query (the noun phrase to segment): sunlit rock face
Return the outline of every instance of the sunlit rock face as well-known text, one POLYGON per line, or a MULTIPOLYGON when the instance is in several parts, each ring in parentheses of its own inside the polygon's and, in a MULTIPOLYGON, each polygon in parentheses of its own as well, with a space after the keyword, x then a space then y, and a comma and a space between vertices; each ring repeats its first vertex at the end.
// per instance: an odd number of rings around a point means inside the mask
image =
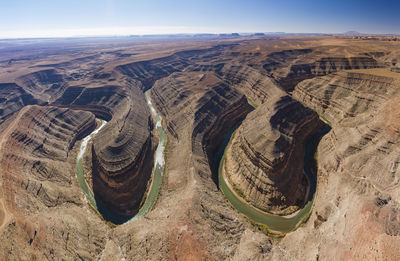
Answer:
POLYGON ((93 189, 96 199, 102 204, 121 215, 131 215, 137 212, 144 195, 152 171, 153 157, 156 142, 151 133, 152 121, 143 93, 139 90, 139 83, 130 85, 128 89, 117 86, 107 86, 87 88, 83 87, 69 87, 56 103, 64 106, 91 111, 98 116, 109 121, 104 129, 94 139, 92 152, 93 180, 93 189))
POLYGON ((287 213, 293 211, 302 206, 305 202, 307 191, 309 185, 303 170, 304 166, 304 160, 305 144, 310 136, 317 131, 321 125, 317 114, 290 97, 284 95, 271 100, 264 104, 248 115, 236 132, 226 156, 226 171, 230 182, 250 204, 260 209, 274 213, 287 213))

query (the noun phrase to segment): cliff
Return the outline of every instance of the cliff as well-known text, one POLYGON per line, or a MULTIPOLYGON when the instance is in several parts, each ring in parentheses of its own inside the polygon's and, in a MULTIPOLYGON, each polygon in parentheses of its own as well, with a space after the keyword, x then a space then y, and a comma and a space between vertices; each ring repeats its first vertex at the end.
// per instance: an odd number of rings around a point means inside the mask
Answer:
POLYGON ((42 70, 31 73, 18 77, 15 81, 18 85, 23 86, 24 89, 34 96, 39 98, 43 100, 53 100, 57 97, 62 94, 67 85, 63 76, 63 75, 58 72, 54 69, 45 69, 47 70, 42 70))
POLYGON ((105 242, 101 237, 106 231, 101 227, 102 223, 92 211, 82 211, 86 205, 76 178, 76 153, 72 148, 77 139, 90 133, 96 126, 95 118, 92 113, 48 106, 44 107, 35 105, 24 107, 16 116, 13 123, 2 133, 1 138, 2 142, 0 164, 2 185, 0 201, 4 201, 0 208, 0 212, 4 212, 6 224, 0 223, 2 230, 0 240, 9 244, 0 244, 0 256, 3 260, 12 259, 23 259, 28 256, 41 259, 56 258, 53 253, 57 247, 57 258, 86 256, 88 258, 98 255, 105 242))
POLYGON ((77 86, 69 87, 55 103, 59 106, 91 111, 98 117, 108 120, 106 127, 95 137, 92 148, 93 182, 93 188, 96 200, 119 214, 129 216, 135 214, 138 210, 145 193, 147 183, 151 175, 155 145, 155 140, 151 133, 152 121, 143 94, 134 83, 129 85, 129 90, 118 86, 84 87, 77 86))
MULTIPOLYGON (((398 75, 382 69, 371 69, 337 73, 304 81, 297 85, 293 94, 299 100, 322 115, 332 126, 332 131, 323 138, 318 148, 318 162, 319 167, 315 209, 315 215, 311 216, 304 240, 313 243, 317 238, 311 234, 319 234, 324 230, 324 237, 318 236, 318 240, 328 244, 318 253, 321 258, 329 258, 334 253, 339 258, 361 259, 366 256, 382 259, 396 259, 398 255, 397 244, 400 229, 398 225, 399 215, 398 177, 399 145, 400 138, 399 111, 400 83, 398 75), (340 248, 343 237, 351 248, 340 248), (379 242, 373 250, 370 249, 375 242, 379 242), (340 230, 346 233, 335 233, 340 230)), ((293 237, 284 244, 293 244, 293 237)))
POLYGON ((22 88, 14 83, 0 83, 0 124, 4 122, 8 118, 25 106, 34 104, 41 103, 39 100, 35 99, 32 95, 28 93, 22 88))
POLYGON ((267 73, 270 76, 275 79, 284 90, 288 91, 292 91, 296 84, 303 80, 325 75, 335 72, 344 70, 359 69, 378 68, 383 66, 383 63, 378 62, 376 59, 367 53, 359 53, 347 50, 342 50, 337 47, 331 47, 333 50, 327 47, 314 47, 316 48, 298 49, 290 49, 277 52, 273 52, 267 55, 267 58, 264 62, 263 68, 267 73), (345 57, 339 55, 345 51, 349 54, 345 57))
POLYGON ((321 125, 317 114, 288 96, 279 96, 258 107, 254 112, 250 113, 237 130, 226 155, 226 167, 229 179, 233 186, 252 205, 265 211, 279 214, 293 211, 304 205, 309 184, 303 170, 304 166, 304 160, 305 144, 310 136, 318 130, 321 125))

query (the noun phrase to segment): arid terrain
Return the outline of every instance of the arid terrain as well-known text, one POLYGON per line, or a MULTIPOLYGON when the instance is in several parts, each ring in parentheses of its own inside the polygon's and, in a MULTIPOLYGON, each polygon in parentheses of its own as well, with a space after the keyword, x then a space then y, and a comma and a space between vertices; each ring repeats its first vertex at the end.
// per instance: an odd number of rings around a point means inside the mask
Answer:
POLYGON ((400 41, 390 41, 384 37, 311 36, 306 37, 249 36, 245 37, 209 37, 163 38, 129 37, 11 40, 0 40, 0 260, 370 260, 400 260, 400 41), (135 218, 151 196, 156 168, 160 168, 157 147, 163 139, 160 128, 167 133, 161 186, 150 211, 140 218, 135 218), (77 160, 83 140, 100 126, 102 120, 107 122, 90 140, 81 160, 77 160), (146 95, 150 98, 155 111, 151 111, 146 95), (163 119, 161 126, 154 113, 163 119))

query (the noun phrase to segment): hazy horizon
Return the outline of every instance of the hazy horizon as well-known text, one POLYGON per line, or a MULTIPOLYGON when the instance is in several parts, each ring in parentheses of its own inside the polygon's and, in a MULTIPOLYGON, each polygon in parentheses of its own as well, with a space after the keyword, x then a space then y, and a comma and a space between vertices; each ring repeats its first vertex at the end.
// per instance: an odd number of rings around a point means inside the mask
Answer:
POLYGON ((2 4, 2 14, 0 18, 0 38, 30 38, 53 37, 98 36, 112 36, 162 34, 238 33, 273 32, 300 33, 343 33, 349 31, 354 31, 370 34, 400 34, 400 20, 397 15, 400 5, 399 1, 386 1, 383 5, 381 1, 355 0, 350 3, 344 0, 332 1, 309 0, 305 1, 285 0, 277 2, 256 0, 250 1, 236 0, 206 1, 181 0, 168 2, 159 0, 139 1, 116 0, 58 1, 44 0, 40 1, 16 0, 7 2, 2 4))

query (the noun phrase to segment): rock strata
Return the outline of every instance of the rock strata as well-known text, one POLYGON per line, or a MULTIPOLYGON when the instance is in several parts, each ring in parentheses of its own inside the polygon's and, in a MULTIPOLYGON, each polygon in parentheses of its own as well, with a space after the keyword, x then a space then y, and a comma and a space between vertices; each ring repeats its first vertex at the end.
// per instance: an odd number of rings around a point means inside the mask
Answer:
POLYGON ((367 256, 383 260, 397 260, 400 254, 398 250, 399 230, 398 223, 399 217, 398 169, 400 133, 398 111, 399 111, 400 81, 395 73, 391 74, 389 70, 371 69, 337 73, 301 82, 295 89, 294 96, 305 104, 319 113, 332 125, 332 131, 321 140, 318 150, 319 171, 315 212, 310 218, 311 222, 303 233, 285 239, 284 245, 291 245, 301 236, 305 242, 311 242, 305 249, 307 253, 317 252, 321 259, 329 259, 333 254, 339 259, 360 260, 367 256), (326 245, 322 249, 316 241, 326 245), (342 244, 344 237, 347 244, 342 244))
POLYGON ((132 84, 128 91, 119 86, 107 86, 86 88, 77 86, 68 88, 64 93, 54 104, 93 112, 97 116, 109 121, 105 128, 94 138, 92 151, 93 173, 93 188, 96 200, 121 215, 132 215, 137 212, 146 190, 147 183, 151 175, 155 145, 155 140, 151 135, 152 121, 143 94, 137 86, 132 84))
POLYGON ((235 133, 231 146, 226 155, 226 167, 229 179, 235 189, 252 205, 262 210, 278 214, 291 212, 302 206, 305 202, 309 185, 303 170, 304 166, 304 160, 305 144, 310 136, 320 128, 321 124, 317 114, 289 96, 279 96, 260 106, 253 112, 249 114, 235 133))
POLYGON ((96 126, 95 118, 93 113, 54 107, 44 107, 35 105, 25 107, 19 112, 14 121, 3 133, 0 166, 6 214, 10 221, 6 224, 0 236, 1 241, 10 243, 0 245, 0 260, 11 260, 54 259, 68 257, 78 258, 79 256, 92 259, 99 254, 101 246, 105 244, 101 234, 106 232, 98 226, 100 221, 93 212, 81 211, 84 204, 81 192, 77 184, 75 163, 76 155, 72 148, 77 139, 90 133, 96 126))
POLYGON ((344 70, 376 68, 380 67, 379 63, 374 59, 370 57, 351 57, 347 58, 343 57, 324 57, 314 62, 307 64, 295 64, 291 66, 288 74, 284 77, 278 80, 280 86, 287 90, 292 90, 295 85, 301 81, 307 79, 312 78, 316 76, 321 76, 329 74, 335 72, 344 70))
MULTIPOLYGON (((193 231, 193 235, 200 239, 195 244, 208 245, 210 241, 214 247, 206 251, 217 251, 219 258, 223 259, 227 257, 225 251, 218 249, 217 245, 222 244, 229 248, 229 252, 233 251, 232 242, 238 242, 238 235, 245 229, 238 221, 238 214, 232 211, 221 193, 217 189, 217 175, 215 163, 215 155, 227 131, 253 109, 248 103, 245 96, 227 84, 212 72, 193 72, 189 73, 175 73, 161 80, 157 81, 151 91, 153 101, 163 117, 168 130, 171 135, 169 138, 166 157, 168 175, 165 181, 167 195, 160 205, 170 204, 178 200, 183 203, 179 211, 169 214, 174 216, 167 227, 178 227, 178 231, 182 230, 179 221, 186 222, 189 231, 193 231), (209 226, 213 228, 207 233, 200 232, 205 228, 201 221, 205 219, 209 220, 209 226), (181 197, 176 195, 175 191, 182 191, 181 197), (223 233, 227 237, 220 237, 223 233), (185 172, 186 168, 190 172, 185 172)), ((173 245, 183 245, 172 233, 173 245)), ((156 236, 154 233, 148 236, 156 236)))
MULTIPOLYGON (((13 182, 13 178, 19 177, 22 187, 25 188, 25 197, 20 196, 18 203, 20 208, 29 212, 30 208, 39 210, 42 207, 51 207, 60 204, 64 199, 58 198, 57 193, 51 193, 54 191, 67 191, 67 188, 71 186, 72 180, 75 180, 74 176, 69 176, 70 172, 63 172, 64 169, 74 170, 66 161, 73 146, 79 137, 89 134, 96 126, 94 115, 89 112, 82 112, 66 109, 54 107, 42 107, 34 105, 26 107, 19 113, 15 124, 11 125, 8 131, 9 135, 4 146, 7 152, 3 154, 3 170, 5 170, 4 176, 10 183, 6 194, 12 198, 9 198, 9 204, 17 204, 12 200, 13 194, 13 189, 17 189, 19 185, 13 182), (40 202, 39 206, 34 206, 39 203, 29 197, 39 198, 40 202), (55 183, 48 187, 49 183, 55 183)), ((66 195, 64 200, 68 200, 68 195, 66 195)))
POLYGON ((8 118, 25 106, 33 104, 41 103, 22 88, 14 83, 0 83, 0 124, 4 122, 8 118))
POLYGON ((343 57, 333 53, 321 47, 317 48, 297 49, 292 49, 275 52, 268 54, 263 66, 268 75, 275 79, 284 90, 288 91, 292 91, 296 84, 303 80, 312 78, 316 76, 323 76, 335 72, 344 70, 357 69, 378 68, 384 66, 368 53, 359 55, 360 54, 355 53, 348 57, 343 57))
POLYGON ((48 70, 43 70, 24 75, 16 79, 16 83, 23 87, 31 94, 36 97, 39 97, 44 100, 52 100, 59 96, 62 93, 66 86, 63 76, 53 69, 46 69, 48 70))

